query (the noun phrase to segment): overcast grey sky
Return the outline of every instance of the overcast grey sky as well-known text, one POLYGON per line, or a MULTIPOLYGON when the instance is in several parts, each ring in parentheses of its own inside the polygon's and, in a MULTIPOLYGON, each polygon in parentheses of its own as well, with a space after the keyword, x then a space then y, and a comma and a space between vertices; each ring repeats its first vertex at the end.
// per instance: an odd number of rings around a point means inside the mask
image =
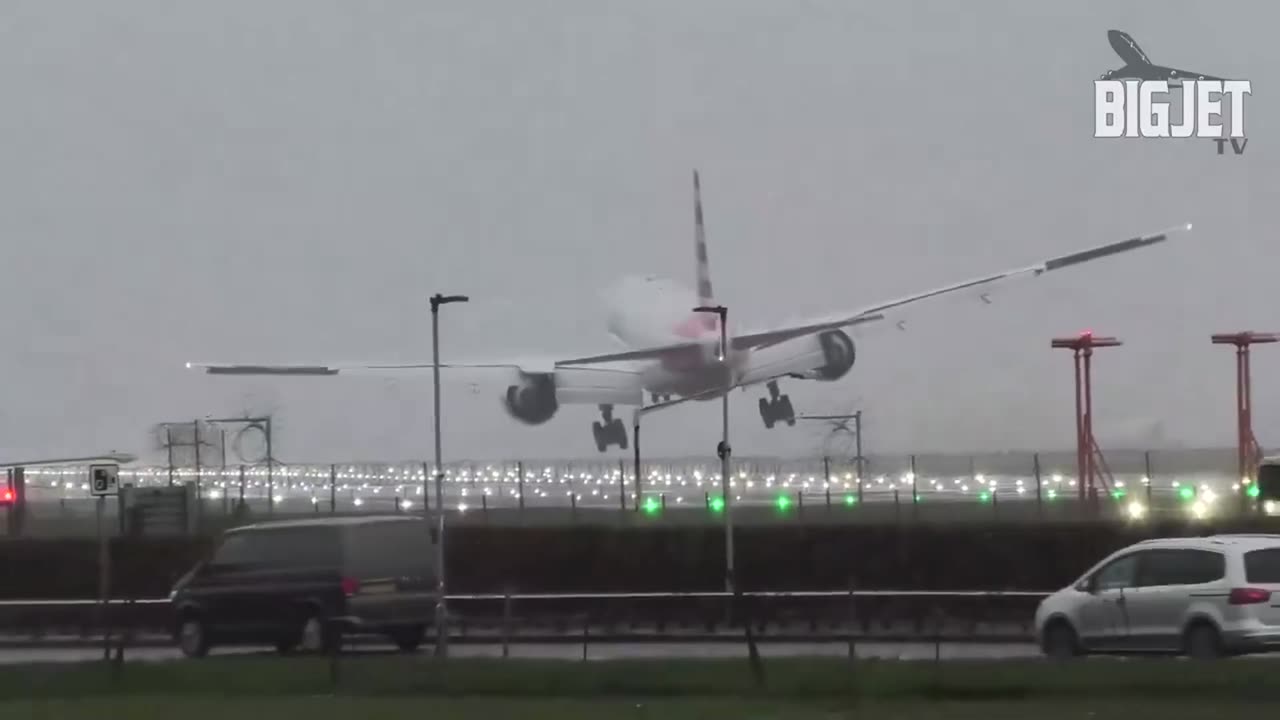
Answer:
MULTIPOLYGON (((1096 363, 1097 423, 1103 444, 1132 444, 1159 421, 1169 445, 1233 442, 1232 352, 1207 342, 1212 331, 1280 328, 1275 309, 1278 102, 1269 79, 1280 64, 1275 8, 1268 2, 886 2, 774 0, 338 1, 4 0, 0 5, 0 261, 1 265, 0 448, 20 455, 107 449, 150 451, 147 428, 156 422, 247 410, 277 412, 279 454, 285 461, 422 458, 430 454, 430 380, 209 378, 183 369, 184 361, 412 360, 430 358, 428 294, 468 292, 475 300, 442 313, 445 358, 478 359, 608 349, 598 292, 623 273, 666 272, 692 285, 690 167, 702 169, 714 287, 740 321, 765 324, 862 304, 1191 220, 1197 231, 1180 242, 998 292, 989 306, 970 296, 911 313, 906 333, 888 326, 859 334, 859 365, 839 384, 789 383, 798 412, 865 409, 872 449, 948 450, 1071 446, 1070 355, 1048 349, 1049 337, 1088 328, 1125 339, 1096 363), (1121 64, 1104 36, 1111 27, 1129 31, 1156 63, 1253 81, 1245 156, 1217 157, 1210 141, 1093 140, 1092 79, 1121 64)), ((593 407, 568 407, 544 427, 522 427, 499 408, 500 383, 447 382, 445 448, 451 458, 592 456, 593 407)), ((718 406, 701 404, 654 417, 645 451, 657 454, 711 453, 718 434, 718 406)), ((793 455, 821 446, 818 428, 762 429, 752 392, 733 394, 735 453, 793 455)), ((1262 348, 1254 361, 1259 437, 1280 444, 1280 348, 1262 348)))

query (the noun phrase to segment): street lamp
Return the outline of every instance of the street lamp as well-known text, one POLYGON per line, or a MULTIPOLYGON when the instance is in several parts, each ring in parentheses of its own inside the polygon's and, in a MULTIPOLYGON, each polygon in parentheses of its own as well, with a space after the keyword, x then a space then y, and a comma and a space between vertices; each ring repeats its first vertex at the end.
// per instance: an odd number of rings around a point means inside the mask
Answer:
POLYGON ((714 306, 700 306, 693 309, 694 312, 715 314, 719 317, 720 337, 718 356, 724 368, 725 373, 725 386, 722 398, 722 440, 716 450, 721 460, 722 490, 726 536, 725 540, 726 554, 726 590, 731 593, 735 590, 732 508, 732 499, 730 491, 730 476, 731 450, 729 442, 729 394, 734 384, 732 367, 728 359, 727 340, 727 308, 721 304, 714 306))
MULTIPOLYGON (((437 639, 434 653, 439 657, 447 657, 447 649, 445 559, 445 515, 443 485, 444 471, 442 463, 440 412, 439 343, 438 318, 440 305, 458 302, 467 302, 469 297, 461 295, 442 295, 438 293, 430 297, 430 306, 432 318, 433 378, 435 480, 437 523, 436 558, 437 588, 436 621, 437 639)), ((425 517, 430 524, 430 514, 425 517)), ((424 495, 430 489, 424 488, 424 495)))

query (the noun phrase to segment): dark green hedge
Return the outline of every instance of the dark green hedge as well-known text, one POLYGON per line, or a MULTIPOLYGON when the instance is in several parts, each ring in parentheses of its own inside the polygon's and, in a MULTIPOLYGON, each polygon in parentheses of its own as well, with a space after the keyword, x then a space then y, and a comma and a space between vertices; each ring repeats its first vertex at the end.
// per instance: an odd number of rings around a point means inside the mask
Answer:
MULTIPOLYGON (((1208 528, 1135 526, 1075 523, 1058 525, 961 525, 845 526, 797 524, 741 527, 735 535, 739 574, 743 588, 777 590, 862 588, 947 590, 1052 589, 1064 585, 1105 554, 1146 536, 1208 533, 1208 528)), ((721 527, 502 527, 460 526, 450 531, 447 547, 451 593, 518 592, 722 590, 725 536, 721 527)), ((91 598, 96 595, 98 547, 93 539, 0 540, 0 597, 7 599, 46 598, 91 598)), ((209 548, 211 537, 186 538, 122 539, 112 542, 114 596, 158 597, 209 548)), ((1217 531, 1259 530, 1238 526, 1217 531)))

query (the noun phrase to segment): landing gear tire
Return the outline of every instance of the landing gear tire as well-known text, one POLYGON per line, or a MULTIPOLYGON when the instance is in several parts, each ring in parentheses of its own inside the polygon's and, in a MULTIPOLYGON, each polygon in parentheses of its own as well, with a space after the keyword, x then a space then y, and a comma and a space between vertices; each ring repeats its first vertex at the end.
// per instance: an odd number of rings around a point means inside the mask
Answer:
POLYGON ((774 425, 774 414, 772 409, 772 405, 768 399, 762 398, 759 401, 759 410, 766 429, 772 429, 774 425))
POLYGON ((598 452, 605 453, 610 446, 617 445, 624 450, 628 449, 628 435, 626 427, 620 419, 615 418, 604 423, 597 421, 593 422, 592 427, 593 436, 598 452))
POLYGON ((766 429, 771 429, 779 422, 784 422, 789 426, 794 426, 796 422, 794 410, 789 395, 781 395, 774 399, 760 398, 759 403, 759 410, 766 429))
POLYGON ((783 395, 775 402, 775 408, 776 418, 785 421, 788 426, 794 426, 796 423, 795 413, 789 395, 783 395))

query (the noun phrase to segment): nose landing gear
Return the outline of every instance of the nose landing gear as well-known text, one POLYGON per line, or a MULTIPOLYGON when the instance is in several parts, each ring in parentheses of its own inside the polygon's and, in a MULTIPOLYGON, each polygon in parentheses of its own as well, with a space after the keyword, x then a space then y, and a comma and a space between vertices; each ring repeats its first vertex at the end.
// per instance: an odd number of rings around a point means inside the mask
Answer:
POLYGON ((621 420, 613 417, 613 405, 600 405, 599 408, 602 414, 602 421, 592 422, 592 430, 594 439, 599 452, 606 452, 609 447, 616 445, 623 450, 628 449, 628 436, 626 426, 621 420))
POLYGON ((766 386, 770 394, 770 398, 760 398, 759 403, 759 410, 766 429, 772 429, 777 422, 784 422, 789 426, 794 426, 796 422, 795 414, 789 395, 781 394, 776 381, 770 381, 766 386))

